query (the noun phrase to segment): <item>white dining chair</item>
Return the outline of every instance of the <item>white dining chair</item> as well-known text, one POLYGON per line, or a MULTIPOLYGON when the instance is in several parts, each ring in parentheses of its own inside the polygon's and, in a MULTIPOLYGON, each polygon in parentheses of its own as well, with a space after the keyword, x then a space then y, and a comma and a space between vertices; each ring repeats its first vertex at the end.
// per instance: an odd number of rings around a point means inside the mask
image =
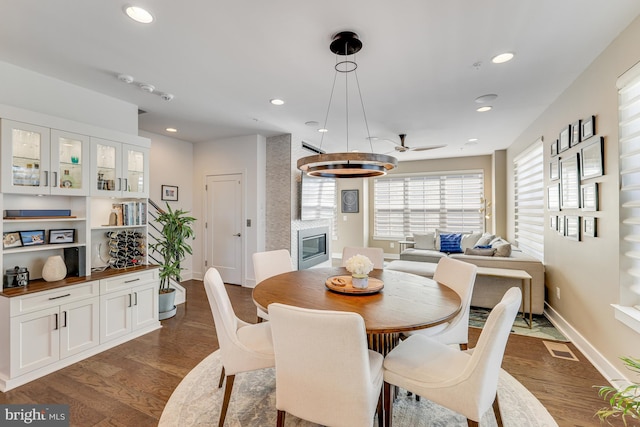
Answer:
POLYGON ((391 427, 392 414, 391 393, 392 386, 398 386, 465 416, 469 427, 477 427, 482 416, 493 406, 498 426, 502 425, 497 393, 498 378, 506 344, 522 298, 520 288, 514 287, 507 291, 500 302, 493 308, 481 333, 476 346, 472 351, 462 351, 422 335, 414 335, 403 341, 386 356, 384 364, 385 426, 391 427))
POLYGON ((204 279, 205 288, 213 316, 217 336, 221 353, 222 367, 219 383, 219 389, 226 378, 226 383, 219 421, 219 427, 223 427, 236 373, 251 371, 275 366, 275 361, 271 336, 271 325, 267 322, 253 325, 243 321, 236 316, 219 273, 215 268, 210 268, 206 273, 204 279))
POLYGON ((366 331, 363 318, 359 314, 350 312, 306 309, 272 302, 268 307, 271 321, 276 363, 276 392, 277 426, 284 426, 285 414, 290 414, 305 420, 327 426, 344 427, 372 426, 377 407, 379 425, 382 426, 382 371, 383 355, 367 349, 366 331))
POLYGON ((469 320, 471 299, 476 277, 477 267, 469 263, 443 256, 437 264, 433 278, 437 282, 449 287, 457 293, 461 300, 461 307, 460 311, 454 318, 449 321, 433 327, 418 330, 405 333, 405 335, 421 335, 428 336, 444 344, 458 344, 462 350, 468 349, 468 336, 469 320))
MULTIPOLYGON (((258 284, 264 280, 279 274, 293 271, 292 261, 289 251, 285 249, 271 251, 257 252, 252 255, 256 284, 258 284)), ((268 314, 260 308, 257 308, 257 321, 269 320, 268 314)))
POLYGON ((374 265, 374 268, 379 269, 384 269, 384 252, 382 248, 366 247, 344 247, 342 254, 342 266, 345 267, 348 259, 358 254, 363 255, 367 257, 371 260, 374 265))

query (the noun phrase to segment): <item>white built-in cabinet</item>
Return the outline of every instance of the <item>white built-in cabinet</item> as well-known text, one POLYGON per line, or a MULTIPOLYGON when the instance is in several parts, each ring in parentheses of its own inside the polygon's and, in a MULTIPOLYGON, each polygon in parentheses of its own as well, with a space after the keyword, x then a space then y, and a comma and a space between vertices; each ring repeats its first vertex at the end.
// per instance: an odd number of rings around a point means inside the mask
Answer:
POLYGON ((147 254, 139 258, 140 267, 118 269, 110 268, 103 272, 97 271, 112 259, 108 236, 119 232, 134 232, 145 240, 148 235, 146 220, 125 225, 109 224, 114 204, 144 207, 144 217, 149 193, 149 154, 150 144, 148 139, 0 105, 0 178, 3 244, 0 266, 4 273, 15 266, 28 268, 30 275, 29 287, 3 289, 0 295, 0 388, 3 392, 160 327, 158 316, 158 268, 142 266, 148 261, 147 254), (82 274, 49 284, 41 279, 43 266, 48 257, 55 255, 63 256, 77 252, 82 274), (19 236, 21 232, 44 230, 44 243, 29 245, 6 245, 5 235, 19 236), (71 214, 59 217, 7 218, 6 210, 35 210, 68 210, 71 214), (50 239, 51 230, 71 230, 75 231, 73 241, 57 243, 50 239))

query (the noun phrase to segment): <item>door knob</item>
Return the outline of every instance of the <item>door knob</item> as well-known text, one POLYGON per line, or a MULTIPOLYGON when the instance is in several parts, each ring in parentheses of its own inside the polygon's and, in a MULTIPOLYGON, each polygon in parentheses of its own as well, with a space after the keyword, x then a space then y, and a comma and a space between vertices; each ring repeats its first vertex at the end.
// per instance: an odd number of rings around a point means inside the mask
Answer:
POLYGON ((234 236, 239 237, 241 237, 241 233, 236 233, 238 234, 234 234, 234 236))

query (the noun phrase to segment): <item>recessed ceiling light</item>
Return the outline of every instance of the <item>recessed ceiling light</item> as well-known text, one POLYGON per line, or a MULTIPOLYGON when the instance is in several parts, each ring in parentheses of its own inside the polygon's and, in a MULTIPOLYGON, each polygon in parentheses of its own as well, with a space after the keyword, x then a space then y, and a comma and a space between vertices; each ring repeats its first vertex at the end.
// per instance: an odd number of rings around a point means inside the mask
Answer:
POLYGON ((177 129, 175 128, 170 127, 166 128, 167 133, 168 132, 175 133, 177 132, 177 129))
POLYGON ((127 15, 132 19, 137 22, 147 24, 153 22, 154 19, 150 12, 140 7, 134 6, 127 6, 124 10, 127 15))
POLYGON ((499 54, 493 57, 492 60, 493 63, 498 64, 504 63, 509 61, 514 58, 514 54, 509 52, 499 54))
POLYGON ((476 109, 477 112, 486 112, 491 110, 493 108, 490 106, 484 106, 476 109))
POLYGON ((468 139, 468 142, 472 143, 473 142, 477 142, 478 140, 478 138, 472 138, 468 139))
POLYGON ((279 106, 284 104, 285 102, 281 99, 271 99, 270 102, 271 104, 279 106))
POLYGON ((477 97, 475 100, 475 102, 481 104, 491 102, 497 99, 498 95, 496 94, 488 94, 477 97))
POLYGON ((324 133, 328 132, 328 129, 324 128, 322 128, 317 130, 319 131, 317 132, 324 133))

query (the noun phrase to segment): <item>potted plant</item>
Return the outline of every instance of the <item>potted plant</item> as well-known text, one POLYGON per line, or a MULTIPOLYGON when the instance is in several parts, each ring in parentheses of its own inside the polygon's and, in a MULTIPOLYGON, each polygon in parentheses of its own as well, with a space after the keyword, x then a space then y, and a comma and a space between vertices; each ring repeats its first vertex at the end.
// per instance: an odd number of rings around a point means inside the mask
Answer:
MULTIPOLYGON (((629 385, 619 388, 608 386, 602 386, 599 390, 599 395, 608 401, 610 407, 601 409, 596 413, 602 422, 610 417, 621 417, 625 426, 628 425, 626 416, 636 420, 640 419, 640 384, 635 382, 629 385)), ((636 359, 628 357, 620 357, 627 368, 637 373, 640 373, 640 359, 636 359)))
POLYGON ((187 216, 188 212, 178 209, 174 211, 168 203, 166 212, 161 210, 156 222, 162 226, 161 235, 157 242, 149 245, 153 251, 158 253, 164 259, 159 272, 160 283, 159 292, 159 302, 160 320, 174 316, 176 311, 175 302, 175 289, 171 288, 171 280, 181 282, 181 263, 187 254, 192 254, 192 248, 187 240, 194 238, 194 231, 191 225, 196 221, 194 217, 187 216))

